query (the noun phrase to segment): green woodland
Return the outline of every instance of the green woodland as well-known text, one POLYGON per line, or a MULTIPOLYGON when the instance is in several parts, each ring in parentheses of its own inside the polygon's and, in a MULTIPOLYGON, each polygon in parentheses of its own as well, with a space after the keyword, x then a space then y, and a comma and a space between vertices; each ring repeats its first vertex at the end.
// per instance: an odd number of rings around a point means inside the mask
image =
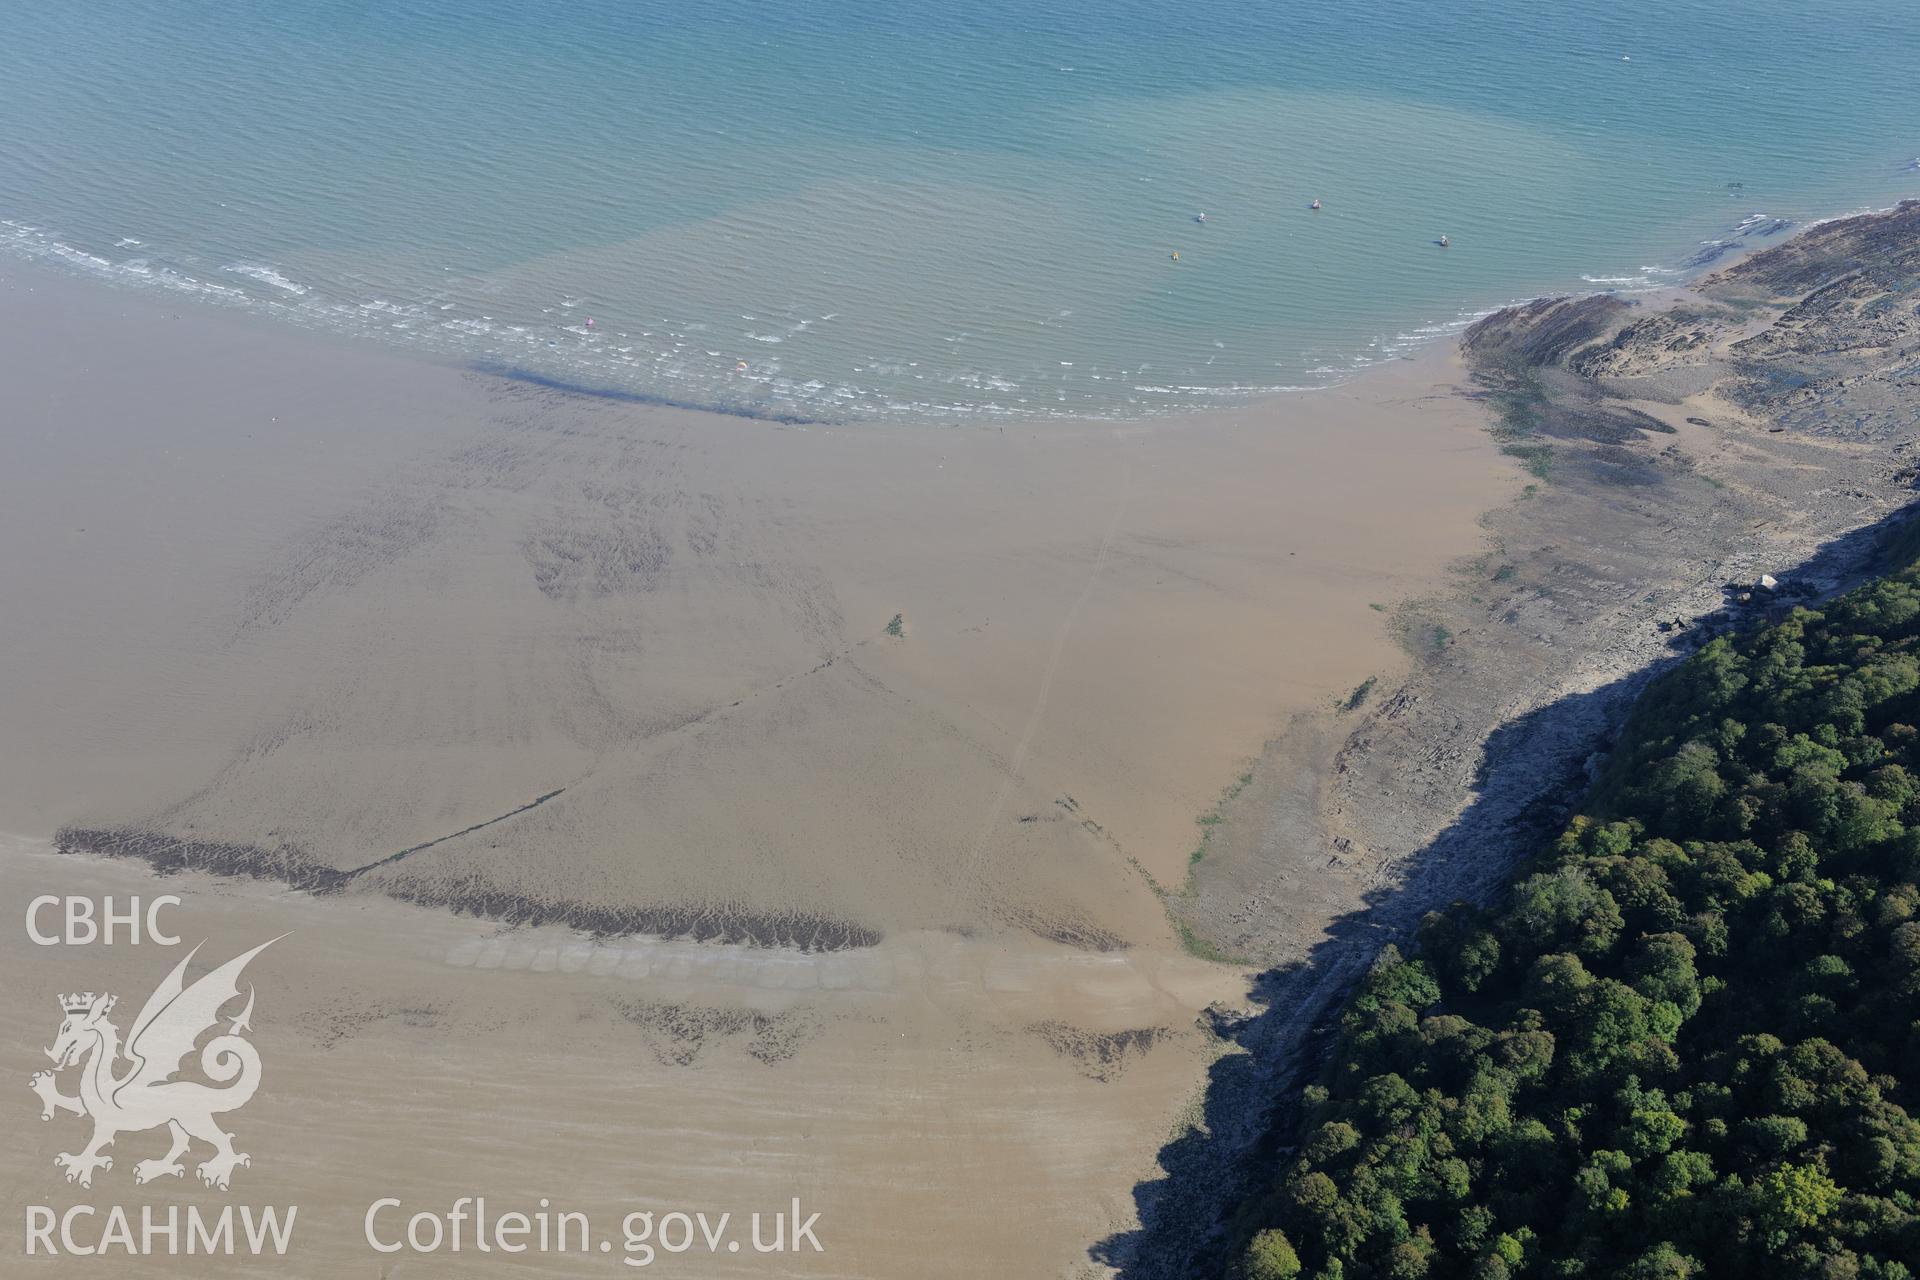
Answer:
POLYGON ((1345 1007, 1325 1075, 1305 1092, 1298 1136, 1242 1225, 1241 1280, 1455 1277, 1913 1277, 1920 1260, 1920 948, 1920 574, 1910 568, 1761 629, 1715 639, 1646 689, 1582 814, 1519 871, 1496 908, 1457 905, 1425 919, 1410 958, 1389 948, 1345 1007))

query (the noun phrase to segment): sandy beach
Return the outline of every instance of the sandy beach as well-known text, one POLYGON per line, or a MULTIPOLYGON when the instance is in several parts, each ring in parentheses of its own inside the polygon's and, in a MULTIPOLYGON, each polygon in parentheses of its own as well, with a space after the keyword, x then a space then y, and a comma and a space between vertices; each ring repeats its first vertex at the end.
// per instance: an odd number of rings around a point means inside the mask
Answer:
MULTIPOLYGON (((261 1051, 277 1072, 254 1105, 249 1198, 303 1204, 303 1274, 454 1274, 430 1259, 383 1262, 360 1241, 354 1218, 375 1196, 544 1195, 611 1207, 636 1197, 728 1207, 800 1193, 828 1212, 833 1249, 782 1274, 1078 1275, 1093 1243, 1133 1222, 1132 1194, 1225 1046, 1195 1024, 1204 1007, 1244 998, 1248 971, 1184 955, 1160 894, 1179 892, 1214 808, 1274 737, 1409 667, 1391 619, 1481 547, 1480 514, 1515 495, 1526 477, 1492 445, 1448 351, 1242 411, 1128 424, 929 428, 779 425, 562 393, 11 268, 0 282, 0 366, 14 411, 1 478, 0 815, 8 893, 185 894, 183 933, 226 955, 293 929, 258 965, 261 1051), (266 877, 155 876, 147 864, 48 851, 63 828, 94 847, 266 877)), ((71 987, 145 994, 165 952, 34 947, 11 928, 4 1014, 12 1071, 31 1073, 71 987)), ((71 1196, 51 1162, 74 1122, 41 1126, 25 1088, 6 1118, 10 1233, 24 1204, 71 1196)), ((711 1274, 768 1274, 736 1259, 700 1258, 711 1274)))
POLYGON ((820 1253, 684 1252, 647 1261, 677 1275, 1181 1277, 1217 1263, 1222 1221, 1313 1059, 1317 1020, 1376 953, 1436 904, 1489 892, 1524 848, 1564 819, 1645 680, 1711 639, 1858 582, 1902 536, 1920 438, 1911 389, 1913 204, 1830 223, 1659 296, 1544 299, 1488 316, 1454 348, 1239 413, 1032 429, 785 426, 559 392, 20 271, 0 286, 0 366, 20 410, 0 476, 0 705, 0 901, 72 895, 96 909, 173 892, 180 947, 41 945, 20 922, 1 931, 0 1042, 20 1088, 0 1120, 8 1250, 42 1210, 299 1205, 301 1227, 285 1258, 146 1259, 179 1275, 588 1275, 628 1263, 627 1214, 766 1212, 798 1199, 820 1216, 820 1253), (264 1084, 231 1128, 253 1158, 224 1190, 133 1176, 164 1133, 124 1134, 88 1188, 61 1180, 85 1125, 28 1092, 72 992, 115 993, 132 1009, 196 941, 195 972, 278 937, 248 972, 264 1084), (590 1218, 599 1249, 512 1257, 376 1250, 365 1213, 445 1213, 467 1196, 526 1213, 542 1200, 590 1218))
POLYGON ((1213 1280, 1715 1270, 1736 1255, 1875 1280, 1920 1265, 1920 1129, 1741 1099, 1722 1042, 1832 1032, 1857 993, 1889 1030, 1852 1053, 1879 1091, 1919 1016, 1864 980, 1910 961, 1920 884, 1868 890, 1847 860, 1913 826, 1913 741, 1865 717, 1912 674, 1888 625, 1808 662, 1822 725, 1690 728, 1674 767, 1715 820, 1634 855, 1680 885, 1671 908, 1614 858, 1612 830, 1539 899, 1619 932, 1545 928, 1524 895, 1513 925, 1420 930, 1436 911, 1494 909, 1638 751, 1622 726, 1653 680, 1920 555, 1920 166, 1912 110, 1920 24, 1886 0, 1807 5, 1188 6, 1173 17, 1130 3, 451 2, 203 7, 113 0, 11 8, 0 64, 0 1276, 418 1280, 640 1275, 811 1280, 1213 1280), (1341 1056, 1351 996, 1390 946, 1434 968, 1442 1004, 1409 969, 1358 1058, 1341 1056), (1766 989, 1764 1024, 1718 1012, 1746 982, 1766 989), (1830 879, 1787 832, 1836 830, 1830 879), (1783 904, 1717 887, 1732 857, 1783 904), (1825 941, 1790 875, 1821 880, 1825 941))
POLYGON ((0 500, 11 557, 1 809, 18 831, 114 826, 257 849, 340 871, 440 840, 363 879, 372 887, 431 896, 500 891, 544 904, 709 910, 753 922, 796 912, 867 929, 1020 927, 1104 942, 1148 942, 1162 931, 1145 878, 1178 885, 1202 816, 1277 728, 1399 662, 1379 606, 1425 589, 1479 538, 1476 517, 1519 484, 1465 406, 1438 396, 1444 362, 1398 368, 1361 386, 1201 420, 1034 430, 795 428, 562 395, 194 314, 177 319, 140 301, 16 279, 3 301, 19 458, 0 500), (466 837, 442 839, 556 792, 539 810, 466 837))
POLYGON ((83 1140, 72 1116, 43 1123, 25 1083, 61 1020, 55 994, 74 986, 115 991, 132 1008, 177 957, 149 946, 65 953, 27 944, 17 922, 5 932, 10 982, 0 1004, 11 1093, 3 1125, 4 1247, 17 1256, 28 1205, 298 1205, 295 1240, 282 1260, 162 1258, 139 1263, 167 1274, 340 1276, 619 1275, 622 1257, 380 1256, 365 1241, 363 1215, 376 1199, 398 1197, 408 1208, 382 1225, 404 1231, 406 1215, 483 1194, 503 1211, 551 1204, 584 1213, 617 1242, 630 1212, 770 1212, 797 1198, 820 1217, 818 1254, 661 1258, 652 1272, 718 1276, 1073 1275, 1095 1237, 1130 1224, 1129 1188, 1175 1125, 1211 1051, 1193 1011, 1242 987, 1232 971, 1147 949, 1099 956, 1017 936, 972 943, 944 933, 901 933, 872 948, 813 957, 787 950, 627 939, 595 945, 562 928, 510 930, 370 895, 317 899, 190 873, 158 887, 138 865, 71 858, 10 837, 0 860, 6 902, 23 903, 38 894, 182 894, 187 904, 166 917, 211 960, 287 932, 248 972, 260 991, 254 1039, 265 1065, 260 1095, 225 1122, 254 1161, 223 1194, 186 1177, 135 1186, 134 1163, 163 1153, 165 1132, 122 1135, 90 1191, 63 1184, 53 1156, 83 1140))

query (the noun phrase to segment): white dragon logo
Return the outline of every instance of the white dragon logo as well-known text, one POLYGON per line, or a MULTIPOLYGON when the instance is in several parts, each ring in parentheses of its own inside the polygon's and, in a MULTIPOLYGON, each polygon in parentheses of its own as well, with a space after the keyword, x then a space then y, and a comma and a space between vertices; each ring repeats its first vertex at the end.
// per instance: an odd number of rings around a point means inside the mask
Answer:
POLYGON ((58 1110, 92 1117, 95 1126, 91 1140, 80 1154, 61 1153, 54 1159, 69 1181, 90 1188, 95 1170, 111 1170, 112 1158, 101 1153, 119 1134, 167 1126, 173 1145, 163 1158, 138 1161, 134 1171, 137 1184, 185 1173, 180 1159, 195 1138, 213 1146, 215 1154, 196 1168, 202 1183, 227 1190, 235 1166, 251 1164, 249 1155, 235 1150, 231 1135, 215 1124, 214 1116, 238 1109, 251 1099, 260 1084, 261 1068, 258 1052, 240 1033, 249 1030, 255 995, 249 985, 246 1005, 224 1034, 214 1036, 199 1052, 200 1071, 224 1088, 173 1078, 203 1033, 219 1024, 221 1008, 239 995, 238 978, 247 964, 278 937, 227 962, 188 986, 182 980, 197 945, 158 986, 134 1020, 123 1048, 118 1028, 107 1019, 118 997, 90 992, 61 996, 64 1018, 53 1046, 45 1051, 55 1068, 34 1074, 28 1084, 43 1102, 42 1120, 51 1120, 58 1110), (78 1096, 60 1094, 55 1074, 77 1065, 81 1070, 78 1096), (123 1056, 132 1065, 118 1075, 113 1068, 123 1056))

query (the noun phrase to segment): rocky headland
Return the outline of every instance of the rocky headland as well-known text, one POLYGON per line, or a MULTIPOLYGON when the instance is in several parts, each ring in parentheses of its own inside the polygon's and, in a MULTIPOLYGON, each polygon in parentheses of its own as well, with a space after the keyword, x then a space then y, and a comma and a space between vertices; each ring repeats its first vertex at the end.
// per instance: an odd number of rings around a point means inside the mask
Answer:
POLYGON ((1517 501, 1487 515, 1485 554, 1458 566, 1453 591, 1398 607, 1392 622, 1414 662, 1409 679, 1299 720, 1270 745, 1174 910, 1201 944, 1265 967, 1247 1007, 1212 1011, 1223 1048, 1191 1127, 1160 1153, 1166 1176, 1136 1189, 1145 1230, 1105 1241, 1095 1255, 1130 1277, 1205 1272, 1250 1156, 1282 1140, 1291 1096, 1329 1007, 1385 943, 1403 939, 1425 912, 1454 899, 1486 897, 1534 840, 1564 819, 1605 756, 1610 734, 1647 680, 1713 636, 1833 593, 1913 548, 1907 518, 1920 446, 1920 200, 1888 211, 1826 222, 1664 295, 1553 297, 1506 309, 1475 324, 1460 343, 1460 393, 1485 403, 1491 432, 1536 478, 1517 501))

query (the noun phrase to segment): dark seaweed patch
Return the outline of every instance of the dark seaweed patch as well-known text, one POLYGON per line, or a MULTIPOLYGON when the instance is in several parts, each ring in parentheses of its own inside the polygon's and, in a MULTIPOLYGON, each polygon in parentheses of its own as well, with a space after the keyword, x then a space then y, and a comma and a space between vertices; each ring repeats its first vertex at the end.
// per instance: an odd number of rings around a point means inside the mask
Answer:
POLYGON ((1030 1025, 1028 1031, 1042 1040, 1057 1053, 1071 1061, 1079 1072, 1089 1078, 1105 1083, 1117 1078, 1134 1060, 1143 1055, 1155 1044, 1172 1033, 1165 1027, 1138 1028, 1106 1033, 1096 1033, 1055 1020, 1048 1020, 1030 1025))
POLYGON ((382 892, 405 901, 516 925, 558 924, 601 937, 640 935, 768 947, 790 947, 812 952, 844 950, 874 946, 884 937, 878 930, 813 912, 758 912, 737 904, 664 904, 604 905, 565 900, 540 899, 495 888, 476 878, 432 882, 390 881, 378 884, 382 892))
MULTIPOLYGON (((375 875, 366 882, 392 898, 510 924, 560 924, 603 937, 641 935, 817 951, 844 950, 874 946, 884 937, 877 929, 811 912, 757 912, 735 904, 689 905, 604 905, 562 900, 545 900, 497 889, 474 877, 425 883, 375 875)), ((283 882, 295 889, 317 893, 339 892, 364 872, 386 865, 413 849, 351 871, 336 870, 295 846, 269 848, 231 843, 189 840, 157 832, 132 829, 63 828, 54 838, 57 851, 143 860, 163 874, 194 871, 283 882)))
POLYGON ((294 888, 311 892, 331 892, 343 887, 353 873, 340 871, 317 860, 305 850, 292 846, 263 847, 223 842, 191 840, 140 829, 101 829, 68 827, 56 832, 55 849, 62 853, 88 853, 106 857, 142 859, 163 875, 189 871, 281 881, 294 888))
POLYGON ((691 1066, 709 1043, 747 1037, 746 1054, 770 1066, 789 1058, 819 1031, 818 1019, 801 1011, 773 1014, 758 1011, 708 1008, 681 1004, 616 1000, 613 1005, 628 1022, 640 1029, 656 1059, 666 1066, 691 1066))
POLYGON ((1622 406, 1603 409, 1583 406, 1569 407, 1550 403, 1540 414, 1536 433, 1564 440, 1582 440, 1602 444, 1618 445, 1638 438, 1643 431, 1672 435, 1674 428, 1644 412, 1622 406))
POLYGON ((1079 950, 1105 953, 1127 949, 1129 944, 1116 934, 1075 914, 1046 915, 1034 910, 1002 902, 996 907, 996 914, 1007 923, 1044 939, 1079 950))

